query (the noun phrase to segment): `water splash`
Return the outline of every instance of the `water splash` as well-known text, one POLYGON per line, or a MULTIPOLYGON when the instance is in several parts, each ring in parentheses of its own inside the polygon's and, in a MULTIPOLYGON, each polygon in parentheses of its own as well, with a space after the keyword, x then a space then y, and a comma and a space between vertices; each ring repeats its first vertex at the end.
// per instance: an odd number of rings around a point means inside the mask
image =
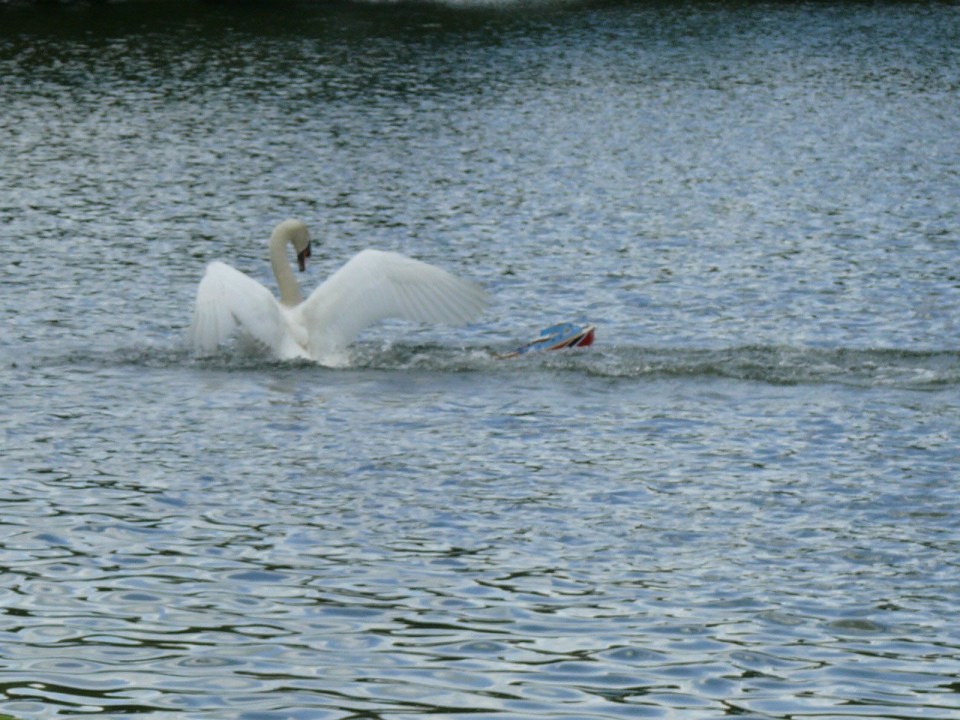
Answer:
POLYGON ((425 343, 367 343, 352 345, 343 368, 326 368, 307 361, 278 361, 241 347, 227 348, 215 356, 198 358, 182 347, 136 346, 104 351, 75 351, 37 361, 34 366, 131 366, 160 369, 183 367, 206 371, 249 372, 296 368, 313 372, 364 371, 513 374, 555 372, 598 378, 637 380, 676 379, 724 379, 780 385, 837 385, 932 390, 960 384, 960 350, 923 350, 834 348, 830 349, 767 345, 755 345, 712 349, 649 347, 630 345, 575 349, 508 359, 498 357, 506 348, 488 345, 459 346, 425 343))

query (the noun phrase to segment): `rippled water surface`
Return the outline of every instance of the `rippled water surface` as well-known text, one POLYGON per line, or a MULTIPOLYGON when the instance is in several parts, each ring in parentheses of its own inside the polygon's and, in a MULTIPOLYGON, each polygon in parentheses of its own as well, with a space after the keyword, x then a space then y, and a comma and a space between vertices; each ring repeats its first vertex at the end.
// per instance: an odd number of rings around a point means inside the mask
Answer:
POLYGON ((22 719, 78 715, 266 719, 448 716, 570 718, 960 718, 960 499, 960 12, 952 3, 460 3, 449 5, 358 4, 221 5, 149 3, 51 9, 0 5, 0 711, 22 719), (465 329, 388 323, 365 334, 342 369, 276 362, 235 346, 198 360, 182 344, 196 285, 207 262, 219 257, 272 286, 264 243, 274 223, 291 215, 308 221, 318 242, 305 287, 366 245, 406 252, 481 282, 496 299, 481 320, 465 329), (503 361, 496 356, 560 319, 597 324, 593 349, 503 361))

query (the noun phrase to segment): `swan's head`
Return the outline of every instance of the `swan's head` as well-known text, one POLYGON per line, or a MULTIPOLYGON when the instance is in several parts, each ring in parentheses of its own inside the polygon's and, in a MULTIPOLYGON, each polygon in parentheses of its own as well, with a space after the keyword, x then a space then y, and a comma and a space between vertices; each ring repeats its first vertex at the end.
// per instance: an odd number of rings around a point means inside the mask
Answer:
POLYGON ((292 244, 296 253, 299 270, 302 272, 306 270, 307 259, 311 257, 311 248, 309 231, 304 223, 298 220, 291 219, 281 223, 275 228, 273 236, 281 236, 287 242, 292 244))

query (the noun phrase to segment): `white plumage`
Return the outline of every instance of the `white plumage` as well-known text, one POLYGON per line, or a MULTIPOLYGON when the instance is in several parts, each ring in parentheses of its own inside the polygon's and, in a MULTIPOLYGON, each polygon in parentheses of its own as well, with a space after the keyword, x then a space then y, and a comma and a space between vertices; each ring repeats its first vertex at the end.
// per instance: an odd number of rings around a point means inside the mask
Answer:
POLYGON ((290 219, 277 226, 270 239, 271 262, 281 295, 279 302, 265 286, 219 260, 211 263, 198 287, 193 319, 189 334, 192 345, 199 354, 209 354, 234 333, 242 333, 264 345, 277 359, 307 358, 320 362, 335 362, 339 354, 367 326, 390 317, 415 321, 464 324, 478 316, 487 303, 487 294, 475 284, 458 278, 439 268, 394 252, 362 250, 317 288, 303 302, 286 253, 288 244, 293 244, 302 271, 310 254, 310 238, 305 224, 290 219))

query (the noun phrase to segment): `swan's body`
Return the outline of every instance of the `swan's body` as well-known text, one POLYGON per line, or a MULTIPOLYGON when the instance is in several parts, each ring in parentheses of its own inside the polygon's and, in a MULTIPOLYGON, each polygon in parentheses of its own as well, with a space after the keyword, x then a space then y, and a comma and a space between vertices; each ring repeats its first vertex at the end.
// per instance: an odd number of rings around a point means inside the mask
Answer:
POLYGON ((237 330, 260 343, 279 359, 307 359, 331 363, 364 328, 385 318, 399 318, 416 321, 464 324, 477 316, 487 304, 486 294, 480 288, 437 267, 391 252, 362 250, 303 300, 287 256, 287 244, 293 245, 302 272, 310 255, 310 238, 305 224, 289 219, 276 227, 269 242, 271 265, 280 290, 279 302, 265 286, 230 266, 218 261, 210 263, 197 290, 190 340, 197 353, 209 354, 237 330))

